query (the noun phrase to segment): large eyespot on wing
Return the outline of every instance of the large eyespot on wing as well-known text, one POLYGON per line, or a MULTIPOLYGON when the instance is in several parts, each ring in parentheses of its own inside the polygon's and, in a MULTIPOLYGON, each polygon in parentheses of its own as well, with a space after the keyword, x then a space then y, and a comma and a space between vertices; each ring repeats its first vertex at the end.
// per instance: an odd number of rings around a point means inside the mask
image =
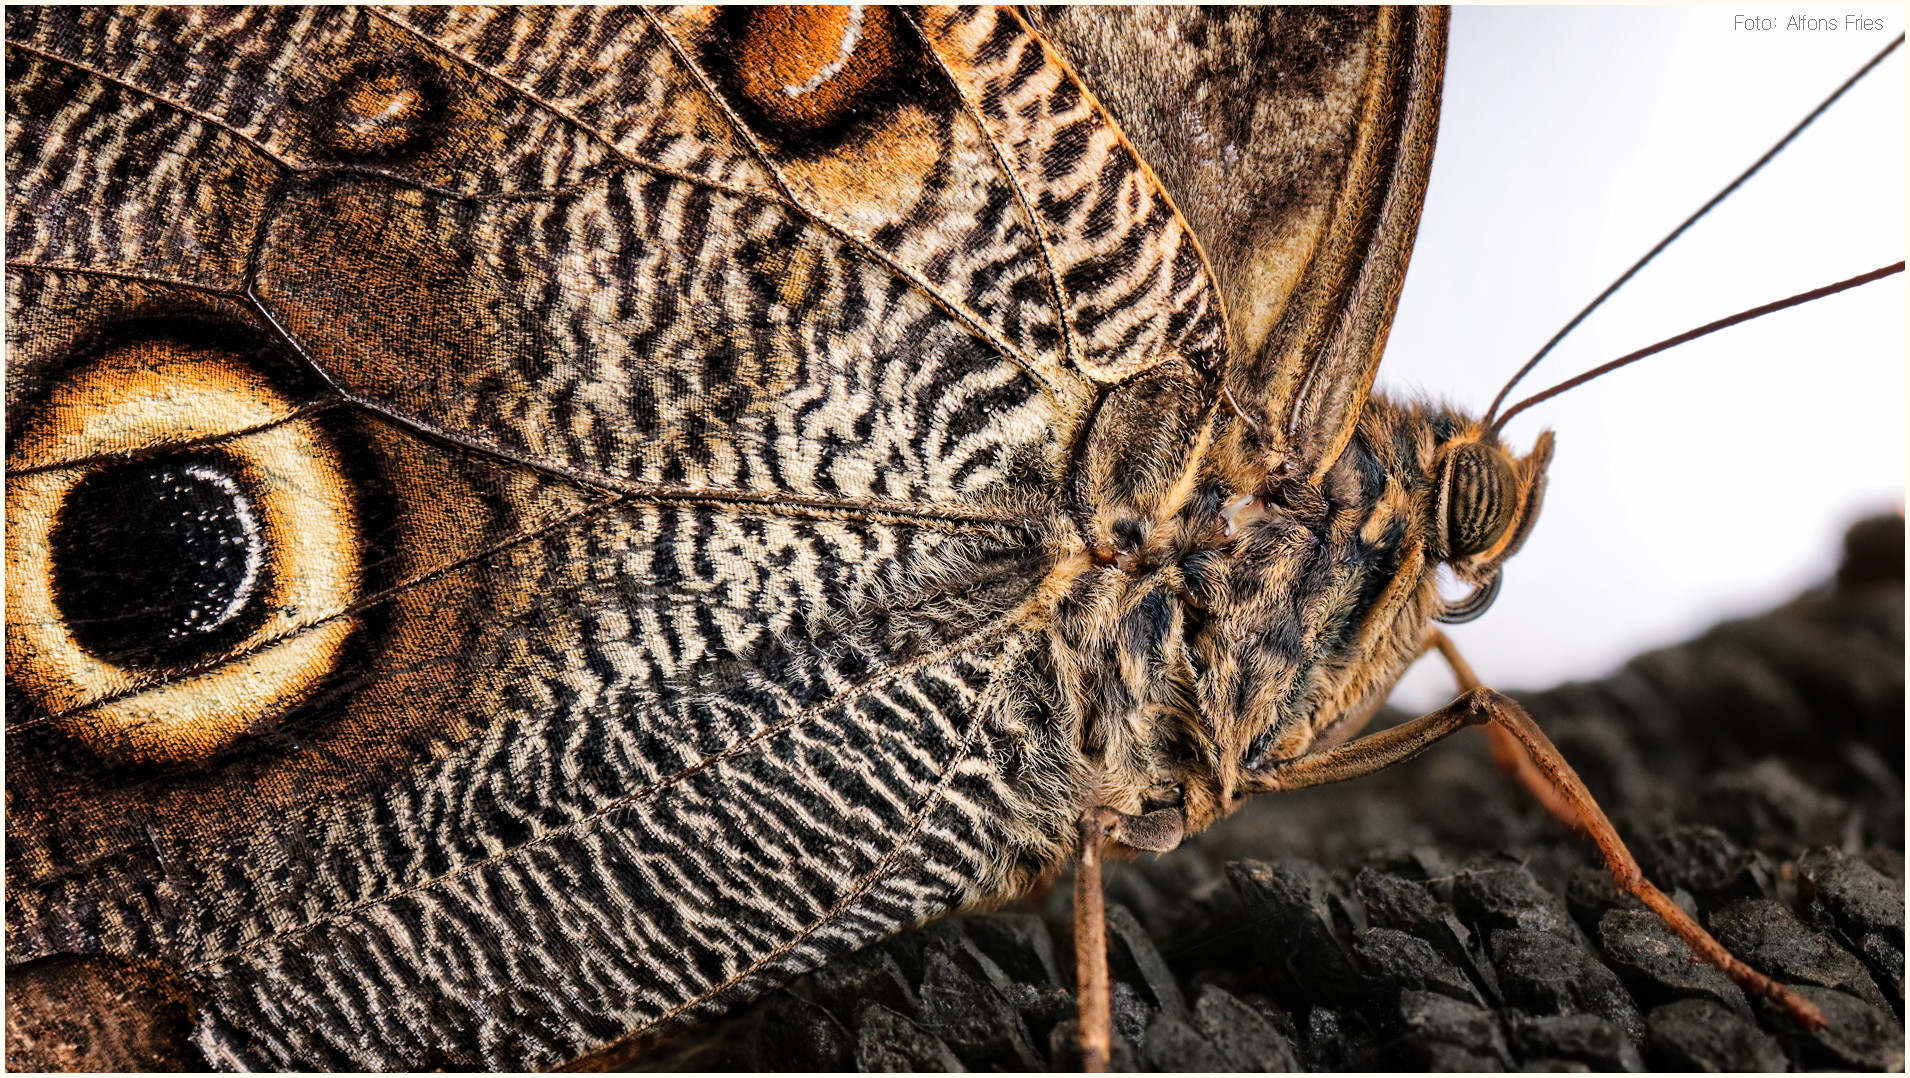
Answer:
POLYGON ((9 455, 7 495, 7 673, 65 731, 109 759, 173 765, 201 760, 307 699, 332 667, 357 622, 341 613, 359 592, 360 525, 343 464, 323 427, 257 371, 229 356, 162 341, 115 348, 74 368, 27 419, 9 455))

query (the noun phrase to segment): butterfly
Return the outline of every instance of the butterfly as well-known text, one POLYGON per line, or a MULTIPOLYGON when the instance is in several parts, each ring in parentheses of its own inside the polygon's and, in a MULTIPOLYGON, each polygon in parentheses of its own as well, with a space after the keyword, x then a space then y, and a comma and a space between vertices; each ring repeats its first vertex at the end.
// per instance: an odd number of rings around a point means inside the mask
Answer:
POLYGON ((1211 820, 1268 769, 1348 737, 1420 649, 1429 617, 1475 613, 1534 518, 1547 450, 1508 456, 1459 416, 1368 400, 1426 182, 1444 23, 1438 12, 1156 14, 1144 18, 852 9, 11 11, 9 484, 9 979, 28 1000, 88 999, 130 1040, 185 1034, 202 1061, 244 1067, 539 1067, 732 1004, 838 953, 947 909, 1009 894, 1066 860, 1083 806, 1211 820), (1137 77, 1167 56, 1220 97, 1160 97, 1137 77), (1474 586, 1468 599, 1441 599, 1430 570, 1444 559, 1474 586))

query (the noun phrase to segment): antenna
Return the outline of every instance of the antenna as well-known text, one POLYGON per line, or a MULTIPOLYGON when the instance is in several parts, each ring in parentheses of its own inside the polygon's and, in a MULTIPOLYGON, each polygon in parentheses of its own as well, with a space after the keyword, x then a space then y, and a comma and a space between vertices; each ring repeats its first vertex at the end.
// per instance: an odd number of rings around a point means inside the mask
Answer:
POLYGON ((1565 337, 1597 308, 1696 222, 1725 199, 1780 152, 1846 92, 1902 44, 1906 38, 1900 34, 1817 106, 1755 162, 1661 240, 1579 312, 1515 373, 1494 398, 1485 418, 1486 425, 1495 430, 1503 425, 1503 419, 1493 421, 1499 408, 1514 387, 1565 337))
POLYGON ((1847 290, 1904 271, 1905 263, 1901 261, 1846 280, 1747 310, 1678 335, 1609 362, 1527 398, 1490 423, 1489 432, 1495 436, 1512 417, 1533 406, 1626 365, 1689 341, 1758 317, 1847 290))

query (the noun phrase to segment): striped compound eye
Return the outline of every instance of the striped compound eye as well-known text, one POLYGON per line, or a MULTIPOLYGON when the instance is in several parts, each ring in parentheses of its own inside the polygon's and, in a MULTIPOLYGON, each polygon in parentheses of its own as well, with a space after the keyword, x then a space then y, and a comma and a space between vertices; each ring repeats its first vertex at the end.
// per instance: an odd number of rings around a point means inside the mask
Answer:
POLYGON ((1512 523, 1518 506, 1518 483, 1506 454, 1494 446, 1475 441, 1456 446, 1447 456, 1440 475, 1435 518, 1442 557, 1448 560, 1485 552, 1499 543, 1512 523))
POLYGON ((161 341, 115 349, 69 372, 24 423, 9 454, 7 487, 7 669, 10 680, 50 714, 53 723, 106 758, 121 762, 179 764, 205 759, 309 699, 337 663, 357 621, 347 612, 360 591, 361 540, 352 486, 326 429, 257 371, 223 352, 161 341))

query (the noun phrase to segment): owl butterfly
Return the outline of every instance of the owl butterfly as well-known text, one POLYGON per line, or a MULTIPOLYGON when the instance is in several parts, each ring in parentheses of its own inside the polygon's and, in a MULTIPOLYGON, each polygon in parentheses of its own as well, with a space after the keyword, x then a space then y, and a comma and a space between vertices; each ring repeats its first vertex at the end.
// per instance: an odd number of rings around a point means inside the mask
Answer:
MULTIPOLYGON (((1252 792, 1353 771, 1381 740, 1338 751, 1430 640, 1428 621, 1480 608, 1534 519, 1551 441, 1517 456, 1475 418, 1369 395, 1419 215, 1436 117, 1446 21, 1439 10, 1047 12, 856 9, 9 9, 8 903, 10 1051, 46 1045, 43 1065, 397 1069, 546 1066, 728 1007, 825 960, 943 911, 1009 897, 1070 860, 1087 809, 1140 846, 1200 828, 1252 792), (1467 600, 1439 596, 1441 563, 1475 587, 1467 600)), ((1482 691, 1433 717, 1449 726, 1480 720, 1506 702, 1482 691)))

